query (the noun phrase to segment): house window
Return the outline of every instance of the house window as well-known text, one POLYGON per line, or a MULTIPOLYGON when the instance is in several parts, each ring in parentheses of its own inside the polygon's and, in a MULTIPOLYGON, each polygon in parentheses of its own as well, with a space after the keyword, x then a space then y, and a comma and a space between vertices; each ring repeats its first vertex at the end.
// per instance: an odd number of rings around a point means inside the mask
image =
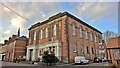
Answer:
POLYGON ((94 38, 94 39, 96 43, 96 34, 94 38))
POLYGON ((94 54, 94 50, 92 46, 92 54, 94 54))
POLYGON ((82 39, 83 34, 82 36, 82 28, 80 26, 80 36, 82 39))
POLYGON ((77 52, 77 48, 75 44, 73 44, 73 52, 77 52))
POLYGON ((99 43, 101 43, 101 39, 100 41, 101 37, 100 36, 98 37, 99 43))
POLYGON ((36 32, 34 32, 34 40, 36 40, 36 32))
POLYGON ((120 50, 118 49, 113 49, 113 53, 115 61, 116 60, 120 60, 120 50))
POLYGON ((84 49, 82 45, 81 47, 81 53, 83 54, 84 53, 84 49))
POLYGON ((56 23, 53 28, 54 34, 53 32, 54 36, 56 36, 56 27, 57 29, 56 25, 56 23))
POLYGON ((48 28, 46 28, 45 31, 45 38, 49 37, 48 36, 48 28))
POLYGON ((93 41, 93 37, 91 32, 90 37, 91 41, 93 41))
POLYGON ((72 24, 72 34, 75 35, 76 35, 75 24, 72 24))
POLYGON ((88 39, 88 33, 86 29, 86 39, 88 39))
POLYGON ((40 30, 40 39, 42 39, 42 30, 40 30))
POLYGON ((87 48, 87 54, 89 54, 89 47, 87 45, 86 50, 87 48))

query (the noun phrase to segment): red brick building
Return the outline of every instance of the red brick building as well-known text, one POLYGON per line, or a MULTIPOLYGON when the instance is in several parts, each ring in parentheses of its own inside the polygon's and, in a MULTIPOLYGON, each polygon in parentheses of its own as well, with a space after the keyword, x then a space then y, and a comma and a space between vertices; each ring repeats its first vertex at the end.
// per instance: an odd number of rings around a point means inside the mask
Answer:
POLYGON ((36 60, 36 58, 41 57, 44 51, 47 50, 51 49, 54 50, 55 54, 59 59, 60 61, 65 62, 72 62, 74 61, 74 57, 77 56, 83 55, 84 56, 88 59, 93 60, 94 57, 99 55, 98 52, 99 54, 97 47, 102 40, 102 33, 98 30, 87 24, 81 20, 79 19, 67 12, 62 12, 64 13, 59 13, 42 22, 39 22, 33 25, 29 28, 29 45, 27 47, 27 60, 36 60))
POLYGON ((99 57, 103 58, 106 57, 107 59, 107 46, 105 45, 107 45, 103 40, 102 43, 100 43, 98 47, 99 51, 99 57))
POLYGON ((8 38, 10 39, 4 41, 4 45, 3 43, 1 47, 0 45, 1 49, 0 47, 0 57, 1 55, 0 59, 4 61, 13 61, 17 58, 18 59, 23 59, 24 58, 25 60, 26 52, 26 47, 28 43, 28 38, 25 37, 27 36, 23 36, 19 37, 19 35, 11 35, 13 36, 8 38))
POLYGON ((107 50, 108 56, 109 61, 110 60, 112 64, 119 65, 120 65, 120 36, 118 37, 110 38, 108 41, 107 50))

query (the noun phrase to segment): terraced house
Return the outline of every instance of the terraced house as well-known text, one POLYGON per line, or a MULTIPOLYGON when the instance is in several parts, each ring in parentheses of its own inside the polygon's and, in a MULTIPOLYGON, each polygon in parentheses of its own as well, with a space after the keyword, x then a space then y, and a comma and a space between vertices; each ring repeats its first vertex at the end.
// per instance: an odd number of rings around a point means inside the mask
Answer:
POLYGON ((11 38, 10 36, 8 40, 4 40, 4 44, 1 44, 0 47, 0 60, 5 61, 11 61, 9 62, 13 61, 17 61, 15 60, 20 59, 18 60, 22 59, 20 60, 25 59, 26 53, 26 47, 28 44, 28 38, 25 36, 21 36, 20 38, 20 34, 18 30, 18 35, 12 35, 12 36, 11 38))
POLYGON ((49 50, 53 50, 55 54, 59 59, 59 60, 63 62, 67 62, 71 63, 75 61, 74 60, 75 56, 79 56, 82 55, 86 57, 87 59, 92 60, 96 56, 98 56, 98 48, 97 50, 99 43, 103 42, 102 41, 102 33, 98 30, 91 26, 87 24, 81 20, 67 12, 62 12, 64 13, 59 13, 42 22, 39 22, 33 25, 29 28, 29 45, 27 47, 27 60, 32 60, 32 61, 36 60, 37 57, 41 58, 42 55, 44 51, 49 50))

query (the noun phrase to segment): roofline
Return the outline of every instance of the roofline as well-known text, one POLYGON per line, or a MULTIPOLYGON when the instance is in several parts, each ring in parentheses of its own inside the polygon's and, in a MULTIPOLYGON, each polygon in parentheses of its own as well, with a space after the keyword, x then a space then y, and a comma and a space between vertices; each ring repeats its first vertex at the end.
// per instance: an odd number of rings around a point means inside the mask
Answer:
POLYGON ((55 19, 62 17, 66 15, 74 19, 79 22, 81 22, 81 24, 83 24, 98 32, 101 34, 103 33, 101 32, 95 28, 89 25, 78 18, 71 14, 67 12, 63 12, 62 14, 61 12, 57 14, 50 17, 48 17, 50 18, 46 20, 40 23, 40 22, 37 23, 31 26, 28 30, 30 30, 34 28, 47 23, 55 19))
POLYGON ((118 37, 112 37, 108 39, 116 39, 120 38, 120 36, 116 36, 118 37))
POLYGON ((120 49, 120 47, 112 47, 110 48, 106 48, 109 49, 120 49))

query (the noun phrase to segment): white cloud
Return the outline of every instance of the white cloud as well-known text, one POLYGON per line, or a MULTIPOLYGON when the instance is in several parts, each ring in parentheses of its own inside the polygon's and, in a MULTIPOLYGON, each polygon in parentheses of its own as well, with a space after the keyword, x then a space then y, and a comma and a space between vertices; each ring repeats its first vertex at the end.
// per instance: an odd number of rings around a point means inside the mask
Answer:
POLYGON ((21 17, 18 17, 11 19, 11 26, 14 28, 21 28, 19 29, 24 30, 26 21, 22 18, 21 17))
POLYGON ((3 33, 5 34, 10 34, 11 32, 11 30, 8 30, 3 33))
POLYGON ((2 2, 94 2, 98 1, 103 2, 118 2, 120 0, 2 0, 2 2))
POLYGON ((2 33, 2 39, 3 41, 6 37, 10 37, 12 34, 16 34, 19 27, 21 28, 21 32, 24 32, 20 34, 28 35, 26 33, 28 32, 28 28, 30 28, 27 26, 31 26, 34 22, 35 23, 39 21, 42 21, 48 18, 49 16, 50 15, 56 13, 54 12, 59 12, 59 8, 55 8, 58 7, 59 7, 59 3, 53 2, 47 3, 49 2, 4 2, 3 4, 7 6, 12 9, 12 10, 16 12, 15 13, 8 9, 9 8, 3 7, 2 11, 3 9, 2 15, 3 13, 2 18, 4 18, 3 20, 7 21, 6 20, 8 21, 2 24, 7 24, 6 27, 7 25, 6 29, 2 30, 6 32, 2 33), (22 18, 17 15, 16 13, 19 14, 25 18, 25 19, 22 18), (27 24, 31 23, 30 24, 30 25, 27 24))
POLYGON ((77 11, 81 14, 81 17, 86 17, 86 18, 91 20, 96 23, 101 22, 99 21, 103 21, 101 20, 107 17, 111 16, 111 14, 115 12, 116 10, 117 12, 117 3, 112 2, 114 3, 106 2, 100 2, 102 3, 98 2, 89 2, 87 3, 85 2, 81 4, 77 7, 77 11))

